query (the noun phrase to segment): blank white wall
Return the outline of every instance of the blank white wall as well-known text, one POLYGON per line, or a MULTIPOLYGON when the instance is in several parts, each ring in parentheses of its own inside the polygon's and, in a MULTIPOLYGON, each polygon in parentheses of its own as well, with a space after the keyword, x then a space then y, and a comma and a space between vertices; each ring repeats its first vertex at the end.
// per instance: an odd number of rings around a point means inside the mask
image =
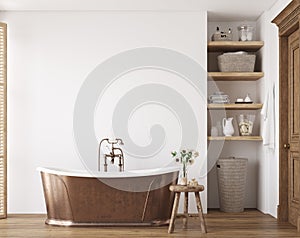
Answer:
MULTIPOLYGON (((155 46, 176 50, 196 60, 206 69, 206 12, 110 12, 1 12, 0 20, 8 23, 8 209, 9 213, 38 213, 45 212, 45 208, 40 178, 36 168, 40 166, 46 166, 75 169, 83 169, 84 167, 76 151, 73 136, 73 112, 75 100, 81 85, 87 76, 99 63, 120 52, 138 47, 155 46)), ((199 124, 203 129, 199 136, 205 140, 199 149, 202 157, 206 155, 206 116, 201 111, 199 124)), ((198 98, 191 102, 196 114, 206 105, 199 105, 198 98)), ((172 79, 159 74, 163 83, 172 85, 172 79)), ((182 88, 180 83, 175 83, 175 89, 179 87, 189 95, 189 87, 182 88)), ((145 71, 143 80, 151 80, 150 74, 145 71)), ((163 123, 169 120, 166 114, 163 123)), ((164 151, 164 156, 169 156, 169 152, 164 151)), ((206 204, 205 194, 203 203, 206 204)))

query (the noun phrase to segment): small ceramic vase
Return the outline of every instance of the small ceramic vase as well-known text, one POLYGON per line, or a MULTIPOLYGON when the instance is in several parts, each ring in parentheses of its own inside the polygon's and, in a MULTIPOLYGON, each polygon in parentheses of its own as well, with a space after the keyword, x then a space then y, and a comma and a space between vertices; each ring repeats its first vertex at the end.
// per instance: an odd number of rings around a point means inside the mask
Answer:
POLYGON ((231 118, 223 118, 223 132, 225 136, 232 136, 234 134, 234 130, 232 122, 233 120, 232 116, 231 118))

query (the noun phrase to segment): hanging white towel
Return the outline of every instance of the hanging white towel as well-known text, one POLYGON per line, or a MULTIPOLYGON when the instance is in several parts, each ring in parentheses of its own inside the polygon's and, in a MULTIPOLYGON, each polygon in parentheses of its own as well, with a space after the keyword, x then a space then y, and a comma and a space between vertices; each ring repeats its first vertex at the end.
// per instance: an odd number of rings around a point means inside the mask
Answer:
POLYGON ((269 148, 274 150, 275 148, 275 87, 274 83, 272 83, 266 95, 263 107, 261 111, 261 113, 263 116, 263 136, 262 134, 263 140, 263 145, 268 147, 269 148))

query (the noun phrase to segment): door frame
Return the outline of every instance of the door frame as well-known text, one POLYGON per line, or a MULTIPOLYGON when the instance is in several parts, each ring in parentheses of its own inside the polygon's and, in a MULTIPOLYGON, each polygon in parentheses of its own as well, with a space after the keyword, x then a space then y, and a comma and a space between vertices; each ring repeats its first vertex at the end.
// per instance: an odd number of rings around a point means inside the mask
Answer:
POLYGON ((0 72, 0 136, 0 141, 1 139, 0 148, 0 204, 0 219, 7 218, 7 24, 0 21, 0 41, 1 39, 0 48, 0 59, 1 63, 0 72))
MULTIPOLYGON (((288 62, 288 37, 299 28, 300 22, 299 18, 300 14, 300 0, 293 0, 272 22, 278 26, 279 30, 279 204, 277 210, 278 221, 288 221, 288 175, 288 149, 284 148, 284 144, 288 144, 288 100, 288 70, 289 66, 285 63, 288 62)), ((298 218, 298 222, 297 226, 299 231, 300 226, 300 222, 298 218)))

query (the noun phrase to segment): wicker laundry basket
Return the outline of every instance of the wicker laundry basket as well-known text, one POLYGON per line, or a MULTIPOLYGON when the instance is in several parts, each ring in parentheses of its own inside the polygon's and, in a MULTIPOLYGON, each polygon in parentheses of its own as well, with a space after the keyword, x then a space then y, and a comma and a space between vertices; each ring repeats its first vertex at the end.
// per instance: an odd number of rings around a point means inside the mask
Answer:
POLYGON ((244 212, 245 189, 247 173, 247 167, 248 159, 244 158, 235 158, 222 158, 217 161, 217 168, 218 186, 219 192, 220 210, 224 212, 244 212))
POLYGON ((218 66, 220 71, 223 72, 253 72, 254 70, 256 55, 252 54, 224 54, 218 56, 218 66))

